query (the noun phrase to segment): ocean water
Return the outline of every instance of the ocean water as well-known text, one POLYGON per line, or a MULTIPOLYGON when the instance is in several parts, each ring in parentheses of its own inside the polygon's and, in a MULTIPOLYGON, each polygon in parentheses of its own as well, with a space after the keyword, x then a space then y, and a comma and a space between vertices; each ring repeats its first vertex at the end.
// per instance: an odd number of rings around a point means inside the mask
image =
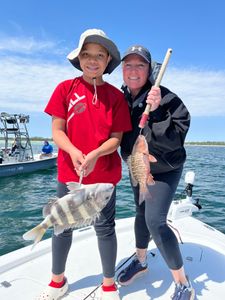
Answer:
MULTIPOLYGON (((49 198, 55 196, 56 180, 56 168, 48 170, 5 178, 0 178, 0 256, 29 244, 31 243, 24 241, 22 237, 23 233, 38 224, 42 219, 42 208, 49 198)), ((225 223, 224 219, 225 213, 225 147, 213 146, 186 146, 187 157, 182 178, 178 187, 175 199, 184 196, 184 190, 185 186, 184 181, 185 172, 192 170, 196 174, 193 192, 193 197, 199 198, 202 208, 199 212, 195 213, 196 217, 206 223, 225 233, 225 223)), ((123 164, 123 178, 118 186, 117 193, 117 208, 116 217, 121 218, 135 216, 135 210, 132 193, 130 188, 127 167, 123 164)), ((39 152, 42 144, 37 142, 33 144, 35 154, 39 152)), ((51 237, 51 229, 47 233, 44 238, 51 237)))

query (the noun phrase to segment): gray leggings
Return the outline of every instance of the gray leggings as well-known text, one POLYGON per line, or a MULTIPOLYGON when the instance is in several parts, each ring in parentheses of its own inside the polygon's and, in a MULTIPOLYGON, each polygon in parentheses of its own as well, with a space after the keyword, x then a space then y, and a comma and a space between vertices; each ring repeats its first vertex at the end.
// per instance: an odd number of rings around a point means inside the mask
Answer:
MULTIPOLYGON (((100 217, 96 222, 94 226, 96 233, 98 242, 98 246, 102 265, 103 275, 108 278, 114 277, 115 271, 115 267, 117 251, 117 241, 115 231, 115 213, 116 191, 116 186, 110 200, 107 205, 102 211, 100 217)), ((72 240, 72 230, 66 230, 62 233, 57 236, 53 234, 52 239, 52 272, 57 275, 63 273, 65 269, 67 258, 71 246, 72 240)), ((57 186, 57 196, 60 197, 64 196, 68 191, 66 185, 59 182, 57 186)))
POLYGON ((152 196, 152 199, 143 202, 140 206, 138 205, 139 191, 139 187, 133 187, 134 196, 136 205, 135 231, 136 245, 137 248, 144 249, 148 247, 149 240, 151 235, 165 261, 170 269, 177 270, 183 266, 183 262, 178 243, 176 236, 167 224, 167 214, 177 188, 182 172, 182 168, 165 173, 154 175, 155 185, 149 186, 149 189, 152 196))

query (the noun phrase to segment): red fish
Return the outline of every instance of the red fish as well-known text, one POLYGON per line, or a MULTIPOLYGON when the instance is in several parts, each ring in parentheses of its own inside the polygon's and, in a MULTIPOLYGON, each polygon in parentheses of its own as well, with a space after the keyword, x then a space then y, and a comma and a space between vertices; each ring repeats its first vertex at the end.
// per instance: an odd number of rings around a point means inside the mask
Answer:
POLYGON ((155 184, 150 168, 150 162, 155 162, 157 161, 155 157, 149 154, 148 145, 146 140, 144 136, 143 135, 139 135, 133 147, 132 154, 128 157, 127 162, 130 173, 133 186, 137 186, 139 183, 139 204, 140 204, 145 200, 151 198, 151 196, 148 187, 149 185, 153 185, 155 184))

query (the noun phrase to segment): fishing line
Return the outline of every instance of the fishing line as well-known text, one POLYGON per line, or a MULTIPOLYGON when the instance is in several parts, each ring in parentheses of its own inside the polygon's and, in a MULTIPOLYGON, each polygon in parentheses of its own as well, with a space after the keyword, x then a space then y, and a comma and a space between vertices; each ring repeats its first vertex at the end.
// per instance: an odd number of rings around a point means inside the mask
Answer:
MULTIPOLYGON (((136 252, 134 252, 131 256, 126 259, 117 269, 116 267, 115 274, 123 265, 124 267, 124 263, 125 265, 134 255, 135 257, 136 252)), ((104 283, 102 283, 99 285, 93 290, 84 298, 82 299, 85 300, 90 296, 93 300, 94 298, 91 297, 91 295, 104 283)))
POLYGON ((178 237, 180 240, 181 244, 184 244, 181 237, 179 230, 171 225, 171 224, 168 223, 168 225, 171 229, 177 233, 178 237))
MULTIPOLYGON (((102 283, 99 285, 94 289, 86 296, 81 300, 85 300, 89 298, 90 297, 91 299, 95 299, 95 295, 94 293, 98 290, 96 289, 100 288, 103 283, 102 283)), ((115 273, 119 271, 128 261, 136 255, 136 252, 135 252, 127 258, 121 265, 116 268, 115 273)), ((152 256, 153 257, 155 256, 155 252, 154 254, 151 250, 150 253, 152 256)), ((153 239, 151 238, 150 238, 149 242, 153 239)))
POLYGON ((80 187, 81 186, 84 174, 84 170, 81 170, 80 173, 79 182, 80 187))

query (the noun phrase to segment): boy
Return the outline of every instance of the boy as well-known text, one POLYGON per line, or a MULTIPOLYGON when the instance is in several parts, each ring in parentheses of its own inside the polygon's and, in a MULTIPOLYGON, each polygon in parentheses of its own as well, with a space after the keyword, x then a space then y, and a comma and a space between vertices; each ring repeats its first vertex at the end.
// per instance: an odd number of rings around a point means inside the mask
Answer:
MULTIPOLYGON (((116 185, 121 178, 121 160, 117 151, 121 141, 123 132, 131 130, 131 126, 128 107, 122 93, 116 88, 104 81, 102 75, 106 73, 111 73, 120 63, 120 54, 115 44, 107 37, 103 31, 96 29, 89 29, 81 35, 78 47, 67 56, 72 65, 83 72, 82 76, 71 80, 66 80, 57 86, 44 111, 52 116, 52 132, 54 141, 59 148, 58 159, 58 181, 57 194, 59 198, 67 193, 66 182, 73 181, 79 182, 80 175, 84 176, 82 183, 87 184, 104 182, 113 183, 115 187, 111 200, 103 210, 100 217, 94 225, 96 232, 103 271, 103 281, 100 300, 119 300, 120 298, 114 282, 114 274, 116 258, 117 244, 115 232, 115 207, 116 185)), ((68 291, 68 284, 64 274, 67 257, 72 241, 72 230, 68 230, 57 236, 53 235, 52 242, 52 280, 47 288, 37 299, 55 300, 60 298, 68 291)))

